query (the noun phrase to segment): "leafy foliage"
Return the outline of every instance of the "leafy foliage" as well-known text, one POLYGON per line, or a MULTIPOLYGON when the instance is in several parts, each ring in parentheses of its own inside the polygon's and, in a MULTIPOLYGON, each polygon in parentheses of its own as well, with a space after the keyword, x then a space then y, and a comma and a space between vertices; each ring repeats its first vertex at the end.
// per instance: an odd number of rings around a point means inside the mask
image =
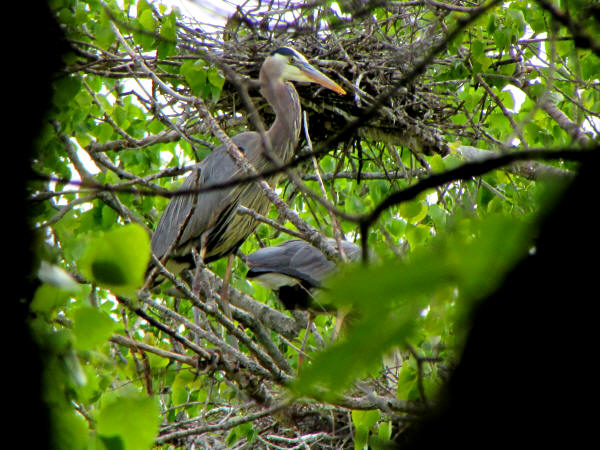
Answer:
POLYGON ((535 250, 536 225, 599 132, 600 29, 594 2, 330 2, 276 6, 245 4, 211 27, 162 3, 146 1, 51 0, 50 5, 71 47, 53 84, 53 104, 42 127, 32 165, 39 177, 30 182, 30 223, 36 234, 39 286, 29 301, 31 330, 45 358, 44 393, 53 417, 54 440, 66 448, 128 449, 259 445, 329 447, 383 448, 431 406, 460 355, 474 305, 499 286, 515 263, 535 250), (199 116, 199 98, 230 136, 253 127, 238 88, 246 86, 267 127, 274 117, 252 82, 268 52, 288 41, 293 28, 296 48, 350 92, 344 97, 298 84, 309 127, 303 131, 297 155, 313 149, 315 158, 302 156, 292 166, 302 179, 300 187, 286 176, 277 191, 302 224, 290 223, 276 207, 240 249, 243 254, 284 241, 312 227, 324 236, 341 236, 368 248, 368 263, 344 266, 317 297, 348 314, 341 335, 332 340, 338 320, 334 315, 316 315, 312 332, 306 333, 307 315, 284 311, 271 291, 245 279, 246 265, 239 257, 233 263, 229 295, 233 310, 232 319, 217 308, 227 261, 215 261, 201 274, 207 281, 200 299, 188 290, 173 297, 173 280, 163 282, 159 292, 144 290, 150 253, 149 237, 169 199, 163 193, 177 189, 192 163, 200 161, 219 143, 199 116), (531 149, 544 162, 518 157, 513 164, 471 174, 466 163, 531 149), (456 168, 465 169, 459 178, 418 190, 420 183, 456 168), (298 350, 305 339, 307 356, 299 369, 298 350), (571 149, 559 159, 551 151, 571 149))

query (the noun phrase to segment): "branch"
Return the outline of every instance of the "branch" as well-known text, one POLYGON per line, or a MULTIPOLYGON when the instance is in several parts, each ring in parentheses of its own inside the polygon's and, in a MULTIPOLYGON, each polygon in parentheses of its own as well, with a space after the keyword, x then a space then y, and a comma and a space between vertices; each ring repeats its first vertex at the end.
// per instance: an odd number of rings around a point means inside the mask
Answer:
POLYGON ((130 338, 115 334, 109 339, 113 342, 119 345, 125 346, 134 350, 141 349, 147 352, 152 353, 161 357, 177 361, 181 363, 186 364, 193 367, 197 367, 198 363, 198 359, 178 353, 168 351, 130 338))
MULTIPOLYGON (((213 317, 217 320, 234 336, 247 347, 250 351, 260 362, 262 366, 251 360, 247 356, 217 337, 203 330, 183 316, 143 296, 141 300, 177 320, 198 335, 220 348, 223 353, 228 354, 242 362, 255 374, 286 384, 291 380, 274 362, 271 357, 260 350, 256 344, 213 304, 201 300, 183 283, 167 270, 158 259, 153 256, 153 262, 161 273, 174 283, 177 289, 185 294, 192 304, 204 313, 213 317)), ((207 277, 210 272, 204 268, 202 275, 207 277)), ((218 295, 211 292, 210 295, 218 295)))
POLYGON ((600 149, 600 145, 584 150, 527 150, 504 154, 478 161, 473 161, 448 171, 432 175, 405 189, 391 194, 374 208, 371 212, 361 216, 358 220, 361 226, 367 228, 377 220, 383 211, 402 202, 411 200, 424 191, 452 182, 462 180, 467 180, 521 160, 544 159, 568 159, 583 162, 600 149))
POLYGON ((585 145, 590 141, 589 137, 581 128, 578 124, 574 122, 555 105, 550 95, 545 95, 538 99, 534 98, 529 88, 525 87, 523 89, 527 94, 530 97, 536 102, 538 106, 548 114, 551 118, 555 120, 560 127, 567 132, 576 143, 585 145))
MULTIPOLYGON (((553 166, 530 160, 516 161, 504 168, 508 172, 518 175, 530 180, 540 181, 547 180, 571 180, 576 175, 572 172, 553 166)), ((452 149, 467 161, 480 161, 498 156, 499 153, 470 146, 460 145, 452 149)))
POLYGON ((255 220, 266 224, 279 231, 287 234, 296 238, 304 239, 304 235, 293 230, 283 226, 277 222, 262 215, 253 210, 240 205, 237 212, 239 214, 247 215, 254 218, 255 220))
POLYGON ((158 437, 155 441, 155 445, 162 445, 187 436, 196 435, 208 432, 212 432, 228 430, 242 424, 252 422, 263 417, 271 416, 289 405, 290 401, 288 400, 284 400, 262 411, 251 414, 249 414, 216 424, 211 424, 179 431, 169 433, 158 437))
MULTIPOLYGON (((412 179, 426 174, 425 170, 421 169, 410 170, 396 169, 389 172, 360 172, 360 173, 353 171, 344 171, 332 173, 322 173, 320 178, 324 181, 330 181, 336 179, 348 179, 357 180, 360 175, 360 181, 367 180, 384 180, 407 179, 412 179)), ((318 176, 314 174, 306 174, 301 178, 306 181, 318 181, 318 176)))
POLYGON ((594 39, 585 31, 583 26, 579 23, 574 21, 568 13, 562 11, 555 6, 549 0, 537 0, 537 3, 543 8, 549 12, 553 17, 555 19, 566 27, 573 36, 575 45, 582 48, 588 48, 594 52, 598 58, 600 56, 600 43, 594 39))

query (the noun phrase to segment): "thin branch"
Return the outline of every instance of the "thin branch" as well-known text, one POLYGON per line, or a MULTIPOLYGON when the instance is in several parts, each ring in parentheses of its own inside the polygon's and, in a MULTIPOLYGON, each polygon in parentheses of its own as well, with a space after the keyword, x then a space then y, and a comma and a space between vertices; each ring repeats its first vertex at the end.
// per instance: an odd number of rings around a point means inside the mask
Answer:
POLYGON ((383 211, 402 202, 414 199, 419 194, 433 188, 452 182, 460 180, 467 180, 476 176, 480 176, 493 170, 513 163, 520 160, 541 159, 568 159, 583 162, 594 152, 599 150, 600 146, 584 150, 556 150, 552 151, 528 150, 511 153, 506 153, 492 158, 471 162, 445 172, 434 174, 421 180, 413 186, 391 194, 377 205, 371 212, 360 217, 359 221, 362 226, 369 226, 375 222, 383 211))
POLYGON ((573 18, 569 14, 558 9, 554 4, 547 0, 536 0, 539 5, 546 10, 559 22, 566 27, 573 36, 575 45, 582 48, 588 48, 593 51, 596 56, 600 58, 600 42, 591 37, 585 30, 583 26, 572 19, 573 18))
POLYGON ((288 400, 284 400, 271 407, 258 412, 237 417, 218 424, 210 424, 179 431, 168 433, 158 437, 155 441, 155 445, 162 445, 187 436, 198 435, 203 433, 229 430, 239 425, 255 421, 255 420, 275 414, 289 405, 290 401, 288 400))

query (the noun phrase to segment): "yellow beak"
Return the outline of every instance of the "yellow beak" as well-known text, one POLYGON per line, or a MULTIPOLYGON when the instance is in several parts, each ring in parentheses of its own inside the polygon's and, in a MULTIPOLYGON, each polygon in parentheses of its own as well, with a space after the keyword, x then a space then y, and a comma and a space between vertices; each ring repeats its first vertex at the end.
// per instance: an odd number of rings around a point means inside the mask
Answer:
POLYGON ((298 64, 297 67, 303 74, 306 78, 306 81, 310 81, 318 84, 339 94, 343 95, 347 94, 345 90, 335 82, 318 70, 309 64, 305 63, 303 64, 298 64))

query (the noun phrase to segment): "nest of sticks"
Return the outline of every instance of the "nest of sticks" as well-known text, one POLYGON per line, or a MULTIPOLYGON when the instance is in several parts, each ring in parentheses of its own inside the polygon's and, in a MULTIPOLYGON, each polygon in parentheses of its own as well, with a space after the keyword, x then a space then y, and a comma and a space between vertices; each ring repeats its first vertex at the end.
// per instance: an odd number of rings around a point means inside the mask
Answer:
MULTIPOLYGON (((377 18, 368 4, 364 7, 358 3, 343 14, 317 4, 295 5, 288 3, 275 7, 245 10, 241 7, 227 19, 224 26, 208 26, 188 17, 180 18, 176 43, 178 56, 161 57, 143 54, 146 65, 184 95, 192 95, 178 68, 190 59, 203 59, 208 65, 224 69, 226 81, 219 99, 209 106, 218 113, 221 125, 231 136, 252 125, 247 119, 248 112, 239 93, 240 84, 244 85, 266 125, 271 123, 274 115, 258 90, 258 74, 265 57, 273 50, 284 45, 291 45, 305 55, 309 61, 344 87, 348 95, 341 96, 325 89, 296 85, 310 125, 310 137, 313 142, 343 144, 346 149, 359 147, 361 138, 404 147, 415 153, 446 155, 449 150, 442 132, 464 135, 467 127, 455 126, 448 118, 457 110, 456 80, 435 80, 435 66, 457 64, 456 58, 439 54, 426 65, 419 67, 424 55, 442 40, 435 14, 444 14, 448 11, 431 9, 420 2, 393 5, 384 17, 377 18), (354 129, 340 140, 337 133, 352 123, 354 129), (231 79, 230 73, 237 73, 236 80, 231 79)), ((86 61, 71 68, 114 78, 147 78, 127 55, 102 53, 72 44, 86 61)), ((185 132, 206 131, 194 116, 184 104, 180 109, 184 125, 180 128, 185 132)), ((173 140, 181 138, 173 133, 173 140)))

